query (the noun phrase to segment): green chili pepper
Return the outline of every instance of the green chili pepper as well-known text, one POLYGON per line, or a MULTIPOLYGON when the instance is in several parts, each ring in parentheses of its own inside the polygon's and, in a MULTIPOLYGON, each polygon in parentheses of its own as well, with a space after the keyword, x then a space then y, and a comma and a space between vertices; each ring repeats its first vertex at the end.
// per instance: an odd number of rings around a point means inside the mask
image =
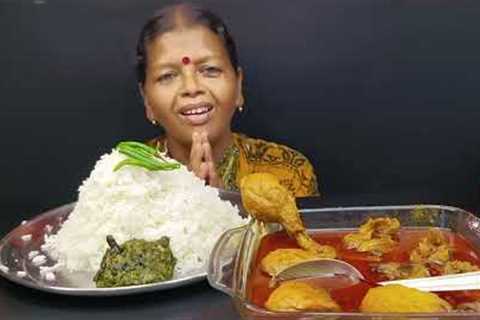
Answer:
POLYGON ((119 143, 115 148, 121 153, 128 157, 119 163, 115 166, 114 171, 118 170, 124 166, 128 165, 142 167, 146 169, 151 171, 166 170, 171 170, 178 169, 181 165, 177 162, 169 162, 161 156, 161 154, 158 150, 147 145, 139 142, 131 141, 125 141, 119 143))

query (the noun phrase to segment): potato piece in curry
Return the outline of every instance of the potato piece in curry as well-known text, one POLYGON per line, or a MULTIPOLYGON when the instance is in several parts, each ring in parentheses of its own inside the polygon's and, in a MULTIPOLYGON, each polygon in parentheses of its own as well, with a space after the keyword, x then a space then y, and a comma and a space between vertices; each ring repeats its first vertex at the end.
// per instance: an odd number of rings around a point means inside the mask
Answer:
POLYGON ((341 309, 337 303, 333 300, 325 289, 320 288, 316 288, 306 283, 291 281, 283 283, 272 292, 265 304, 265 306, 268 310, 275 311, 291 312, 300 311, 326 311, 330 312, 341 311, 341 309))
POLYGON ((396 284, 388 285, 369 289, 362 301, 360 307, 360 312, 387 312, 385 313, 394 312, 444 312, 453 310, 448 302, 442 299, 434 293, 426 292, 396 284))
POLYGON ((282 271, 287 268, 300 262, 322 258, 326 258, 314 251, 309 251, 301 249, 289 248, 284 249, 278 249, 271 252, 266 255, 261 261, 261 267, 263 271, 274 277, 278 275, 282 271))
POLYGON ((249 214, 258 220, 269 223, 273 222, 282 224, 285 229, 290 236, 296 239, 298 245, 302 248, 308 251, 312 251, 322 255, 324 257, 334 258, 336 256, 335 249, 329 246, 323 246, 314 241, 307 233, 305 229, 296 205, 295 199, 286 188, 281 185, 279 181, 274 175, 267 173, 255 173, 243 177, 240 184, 240 188, 243 206, 249 214))

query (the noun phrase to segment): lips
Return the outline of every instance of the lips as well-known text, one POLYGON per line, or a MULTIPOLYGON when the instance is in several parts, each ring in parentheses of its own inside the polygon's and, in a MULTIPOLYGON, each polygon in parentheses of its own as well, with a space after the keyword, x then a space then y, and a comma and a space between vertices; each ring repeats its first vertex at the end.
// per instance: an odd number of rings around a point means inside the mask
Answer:
POLYGON ((196 126, 206 124, 210 120, 213 108, 213 105, 206 103, 200 103, 196 104, 192 104, 186 105, 180 108, 179 113, 182 119, 188 123, 188 124, 196 126))

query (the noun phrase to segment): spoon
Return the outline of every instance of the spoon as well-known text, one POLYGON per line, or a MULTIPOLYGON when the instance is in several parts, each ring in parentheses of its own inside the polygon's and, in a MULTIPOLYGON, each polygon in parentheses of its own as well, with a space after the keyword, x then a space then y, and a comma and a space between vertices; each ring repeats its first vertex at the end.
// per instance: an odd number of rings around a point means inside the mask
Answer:
POLYGON ((295 280, 301 282, 306 282, 330 289, 336 289, 348 287, 356 284, 362 281, 371 284, 378 285, 366 280, 360 271, 350 264, 340 260, 334 259, 320 258, 316 259, 303 261, 288 267, 284 269, 276 275, 275 279, 278 281, 282 281, 295 280))
POLYGON ((282 281, 293 280, 301 282, 307 282, 311 284, 320 286, 327 289, 336 289, 343 288, 354 285, 360 282, 364 282, 374 286, 383 286, 391 284, 398 284, 424 291, 436 292, 447 291, 480 290, 480 271, 431 277, 400 280, 386 281, 376 283, 365 279, 361 272, 352 265, 342 260, 321 258, 319 259, 307 260, 288 267, 283 270, 275 277, 277 281, 282 281))

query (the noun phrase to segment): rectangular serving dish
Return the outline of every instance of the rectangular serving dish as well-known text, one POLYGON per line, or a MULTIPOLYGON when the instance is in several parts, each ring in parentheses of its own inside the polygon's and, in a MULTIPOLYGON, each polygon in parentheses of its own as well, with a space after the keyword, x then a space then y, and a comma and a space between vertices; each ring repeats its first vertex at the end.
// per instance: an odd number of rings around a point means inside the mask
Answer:
MULTIPOLYGON (((247 295, 247 282, 251 273, 262 238, 267 235, 283 229, 280 225, 271 223, 267 224, 252 220, 248 225, 225 232, 217 242, 209 260, 208 279, 210 284, 215 288, 231 296, 238 311, 243 319, 300 319, 304 320, 323 319, 353 319, 357 320, 398 319, 480 319, 480 312, 422 313, 371 313, 349 312, 330 313, 322 312, 271 312, 250 302, 247 295)), ((413 205, 409 206, 346 207, 340 208, 305 209, 300 210, 305 226, 309 232, 327 229, 333 230, 358 228, 369 217, 395 217, 400 220, 402 227, 435 227, 444 228, 460 234, 472 243, 476 248, 480 248, 480 219, 474 215, 459 208, 436 205, 413 205)))

